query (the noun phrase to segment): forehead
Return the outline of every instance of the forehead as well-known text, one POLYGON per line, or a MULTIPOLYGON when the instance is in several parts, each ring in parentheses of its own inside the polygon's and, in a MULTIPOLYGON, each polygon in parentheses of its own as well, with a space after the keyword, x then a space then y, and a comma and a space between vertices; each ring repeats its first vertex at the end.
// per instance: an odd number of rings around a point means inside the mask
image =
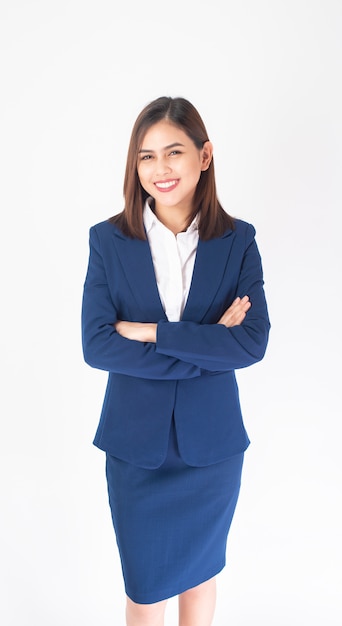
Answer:
POLYGON ((153 149, 162 148, 173 143, 178 142, 184 144, 192 141, 183 130, 174 124, 166 120, 162 120, 154 124, 148 129, 143 138, 142 143, 143 148, 153 149))

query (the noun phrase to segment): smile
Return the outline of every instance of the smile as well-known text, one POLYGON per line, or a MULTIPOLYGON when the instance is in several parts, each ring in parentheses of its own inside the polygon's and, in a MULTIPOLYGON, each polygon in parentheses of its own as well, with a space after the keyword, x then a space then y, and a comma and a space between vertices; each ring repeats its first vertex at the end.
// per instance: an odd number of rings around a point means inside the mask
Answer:
POLYGON ((179 180, 178 179, 174 179, 176 180, 161 182, 155 183, 155 186, 161 191, 168 191, 172 189, 178 184, 179 180))

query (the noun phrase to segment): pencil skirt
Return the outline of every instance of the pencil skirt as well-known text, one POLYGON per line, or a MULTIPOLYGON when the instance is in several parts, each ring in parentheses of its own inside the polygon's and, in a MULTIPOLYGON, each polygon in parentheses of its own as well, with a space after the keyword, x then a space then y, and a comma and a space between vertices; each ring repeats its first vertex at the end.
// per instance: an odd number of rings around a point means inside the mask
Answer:
POLYGON ((174 422, 172 423, 167 457, 162 466, 156 469, 143 469, 106 454, 106 470, 110 508, 120 557, 126 594, 134 602, 142 604, 154 603, 177 595, 208 580, 220 572, 226 564, 227 539, 239 494, 243 461, 243 453, 216 464, 204 467, 195 467, 185 464, 179 453, 174 422))

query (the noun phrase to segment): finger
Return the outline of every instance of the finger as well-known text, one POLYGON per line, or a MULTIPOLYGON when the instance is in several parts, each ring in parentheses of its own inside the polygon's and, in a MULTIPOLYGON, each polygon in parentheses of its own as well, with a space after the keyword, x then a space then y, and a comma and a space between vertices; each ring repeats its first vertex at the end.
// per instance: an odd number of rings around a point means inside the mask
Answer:
POLYGON ((248 310, 250 309, 251 305, 248 298, 243 301, 239 299, 239 302, 234 302, 225 312, 221 317, 218 323, 223 324, 228 327, 230 327, 241 324, 245 317, 248 310))

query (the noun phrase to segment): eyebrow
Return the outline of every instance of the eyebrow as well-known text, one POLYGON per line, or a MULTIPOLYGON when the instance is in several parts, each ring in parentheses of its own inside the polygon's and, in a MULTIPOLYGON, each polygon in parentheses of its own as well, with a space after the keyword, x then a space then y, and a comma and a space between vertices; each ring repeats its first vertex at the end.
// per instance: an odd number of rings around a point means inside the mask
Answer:
MULTIPOLYGON (((175 142, 164 147, 163 150, 167 150, 179 146, 184 147, 184 144, 177 142, 175 142)), ((142 153, 148 153, 155 152, 154 150, 146 149, 141 149, 140 151, 139 149, 139 154, 142 153)))

